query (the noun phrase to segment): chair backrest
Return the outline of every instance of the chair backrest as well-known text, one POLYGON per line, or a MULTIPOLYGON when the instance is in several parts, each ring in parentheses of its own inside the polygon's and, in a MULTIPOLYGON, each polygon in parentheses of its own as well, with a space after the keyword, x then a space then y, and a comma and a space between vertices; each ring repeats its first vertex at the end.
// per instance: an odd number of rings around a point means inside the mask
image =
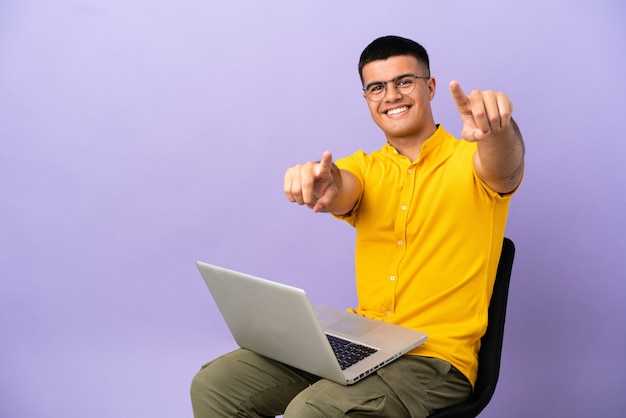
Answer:
POLYGON ((504 238, 503 245, 488 313, 488 326, 484 335, 481 340, 481 347, 478 357, 479 363, 477 379, 472 396, 465 402, 437 411, 430 416, 430 418, 474 418, 487 406, 493 395, 499 376, 508 293, 515 251, 514 243, 509 238, 504 238))

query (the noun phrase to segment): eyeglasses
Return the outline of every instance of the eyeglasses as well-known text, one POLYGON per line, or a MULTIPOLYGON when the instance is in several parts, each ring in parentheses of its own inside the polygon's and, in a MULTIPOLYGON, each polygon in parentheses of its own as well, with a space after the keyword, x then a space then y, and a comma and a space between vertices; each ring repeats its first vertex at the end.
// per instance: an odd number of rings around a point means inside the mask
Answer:
POLYGON ((414 91, 417 83, 417 79, 428 79, 431 77, 423 76, 419 76, 412 74, 405 74, 395 77, 394 79, 382 82, 379 81, 370 83, 363 89, 368 99, 374 102, 379 102, 385 97, 387 90, 387 83, 392 82, 397 92, 403 95, 408 95, 414 91))

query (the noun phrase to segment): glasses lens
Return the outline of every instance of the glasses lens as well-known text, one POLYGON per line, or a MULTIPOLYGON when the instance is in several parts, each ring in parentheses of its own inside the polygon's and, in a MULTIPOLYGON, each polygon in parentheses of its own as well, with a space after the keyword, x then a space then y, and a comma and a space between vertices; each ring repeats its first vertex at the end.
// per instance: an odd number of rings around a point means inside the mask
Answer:
POLYGON ((403 95, 408 95, 414 91, 417 83, 417 78, 423 78, 425 77, 420 77, 410 74, 400 76, 394 80, 390 80, 385 83, 381 82, 375 82, 367 86, 365 92, 369 100, 376 102, 380 101, 386 96, 386 84, 393 81, 396 91, 403 95))
POLYGON ((398 78, 394 83, 396 87, 397 91, 404 95, 412 93, 415 88, 417 79, 414 76, 408 75, 398 78))
POLYGON ((382 83, 373 83, 367 87, 366 94, 368 98, 372 101, 378 101, 382 100, 385 95, 386 89, 385 85, 382 83))

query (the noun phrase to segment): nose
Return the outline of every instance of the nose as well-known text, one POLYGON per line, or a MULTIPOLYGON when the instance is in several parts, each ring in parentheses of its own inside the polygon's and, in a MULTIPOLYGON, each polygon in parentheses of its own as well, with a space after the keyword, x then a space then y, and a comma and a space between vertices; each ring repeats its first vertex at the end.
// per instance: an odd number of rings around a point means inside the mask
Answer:
POLYGON ((388 101, 395 101, 403 97, 403 96, 398 90, 395 84, 395 80, 391 80, 386 83, 386 93, 384 99, 388 101))

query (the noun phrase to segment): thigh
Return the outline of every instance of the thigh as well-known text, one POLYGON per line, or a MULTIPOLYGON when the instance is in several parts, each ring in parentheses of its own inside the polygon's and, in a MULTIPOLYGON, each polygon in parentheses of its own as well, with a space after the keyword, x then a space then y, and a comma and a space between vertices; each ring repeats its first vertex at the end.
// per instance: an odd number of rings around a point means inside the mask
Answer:
POLYGON ((468 398, 471 392, 471 386, 464 376, 445 361, 429 358, 413 356, 405 356, 382 368, 376 373, 350 386, 344 386, 325 380, 321 380, 298 394, 289 405, 285 413, 285 418, 373 417, 408 418, 427 417, 435 410, 463 401, 468 398))
POLYGON ((274 361, 244 349, 239 349, 223 356, 203 366, 193 379, 191 387, 191 399, 195 417, 234 417, 238 416, 255 417, 272 417, 282 413, 287 405, 295 395, 310 384, 318 379, 314 376, 274 361))

